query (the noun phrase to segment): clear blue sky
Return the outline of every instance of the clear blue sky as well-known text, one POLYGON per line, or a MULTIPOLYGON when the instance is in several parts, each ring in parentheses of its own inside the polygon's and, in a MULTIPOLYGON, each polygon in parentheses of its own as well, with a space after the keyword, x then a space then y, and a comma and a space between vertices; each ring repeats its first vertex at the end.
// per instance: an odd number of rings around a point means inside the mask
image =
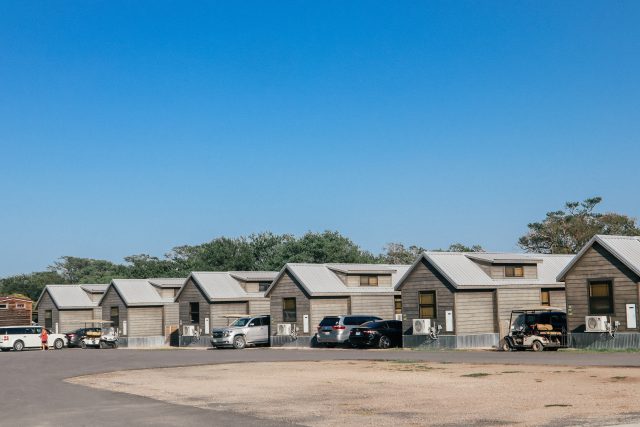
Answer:
POLYGON ((1 2, 0 12, 0 276, 43 269, 62 254, 120 261, 123 256, 139 253, 161 255, 176 245, 200 243, 221 235, 234 236, 267 230, 296 233, 336 229, 376 253, 389 241, 443 248, 453 242, 478 243, 491 250, 514 250, 528 223, 569 201, 599 195, 605 198, 602 208, 640 217, 640 1, 496 2, 162 2, 146 2, 93 1, 1 2))

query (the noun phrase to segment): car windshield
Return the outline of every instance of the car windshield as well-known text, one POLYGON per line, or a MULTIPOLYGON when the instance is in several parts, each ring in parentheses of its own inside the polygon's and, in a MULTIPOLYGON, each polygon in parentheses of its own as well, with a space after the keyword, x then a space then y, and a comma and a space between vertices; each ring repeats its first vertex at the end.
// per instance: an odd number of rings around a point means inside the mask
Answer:
POLYGON ((370 321, 360 325, 363 327, 374 329, 381 327, 381 323, 383 322, 375 321, 370 321))
POLYGON ((326 317, 320 322, 320 326, 332 326, 337 325, 340 319, 339 317, 326 317))
POLYGON ((251 319, 252 318, 240 318, 233 322, 230 326, 235 327, 243 327, 247 325, 251 319))
POLYGON ((523 327, 525 326, 525 314, 519 314, 515 319, 512 326, 512 330, 518 330, 523 327))

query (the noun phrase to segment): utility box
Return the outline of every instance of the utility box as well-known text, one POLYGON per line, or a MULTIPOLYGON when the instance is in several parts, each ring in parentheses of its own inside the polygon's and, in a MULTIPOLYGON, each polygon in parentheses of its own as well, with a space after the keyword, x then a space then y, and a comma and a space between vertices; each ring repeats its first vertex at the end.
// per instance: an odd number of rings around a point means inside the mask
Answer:
POLYGON ((636 304, 626 304, 626 320, 627 326, 626 324, 627 329, 633 329, 637 328, 637 327, 636 304))
POLYGON ((309 333, 309 315, 305 314, 303 316, 303 333, 309 333))

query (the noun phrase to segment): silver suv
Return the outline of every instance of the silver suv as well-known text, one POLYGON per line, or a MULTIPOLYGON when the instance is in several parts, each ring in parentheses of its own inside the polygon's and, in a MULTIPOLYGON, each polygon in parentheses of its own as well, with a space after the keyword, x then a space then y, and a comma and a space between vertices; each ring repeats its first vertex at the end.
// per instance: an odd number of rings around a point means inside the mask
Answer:
POLYGON ((238 349, 243 349, 248 345, 265 344, 269 344, 269 338, 270 316, 257 316, 253 317, 247 317, 239 318, 227 327, 212 329, 211 341, 213 348, 224 347, 232 347, 238 349))
POLYGON ((382 320, 380 317, 371 315, 347 315, 345 316, 327 316, 323 318, 318 327, 316 337, 319 344, 328 346, 330 347, 339 344, 343 344, 347 342, 349 338, 351 329, 369 321, 382 320))

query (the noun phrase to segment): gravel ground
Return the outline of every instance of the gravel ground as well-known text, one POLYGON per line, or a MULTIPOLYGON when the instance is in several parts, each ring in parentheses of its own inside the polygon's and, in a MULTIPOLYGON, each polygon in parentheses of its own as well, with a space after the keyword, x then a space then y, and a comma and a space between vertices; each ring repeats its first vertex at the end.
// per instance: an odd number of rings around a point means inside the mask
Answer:
POLYGON ((123 371, 68 379, 75 384, 133 394, 182 405, 241 413, 275 421, 296 423, 311 426, 330 426, 467 425, 608 425, 640 422, 637 402, 640 389, 640 368, 572 367, 456 364, 412 361, 319 361, 315 362, 275 362, 208 365, 204 366, 123 371))

